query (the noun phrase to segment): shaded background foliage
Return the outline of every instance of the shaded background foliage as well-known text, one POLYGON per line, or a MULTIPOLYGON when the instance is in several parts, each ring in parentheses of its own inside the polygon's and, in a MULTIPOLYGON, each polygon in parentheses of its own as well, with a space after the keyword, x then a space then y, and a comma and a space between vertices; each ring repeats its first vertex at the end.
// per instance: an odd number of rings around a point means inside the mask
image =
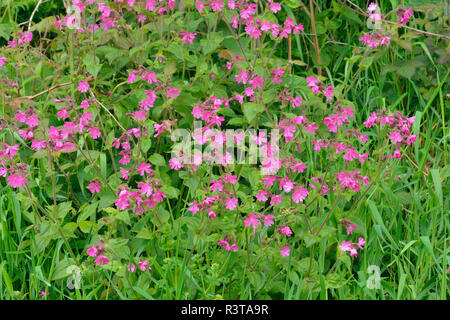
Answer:
MULTIPOLYGON (((449 185, 445 182, 450 174, 447 151, 449 107, 448 100, 449 40, 422 34, 406 29, 394 29, 390 49, 377 51, 363 58, 358 38, 367 30, 366 18, 358 8, 365 12, 368 1, 315 1, 315 25, 320 54, 315 50, 308 1, 285 0, 281 15, 286 14, 305 26, 305 35, 298 35, 292 38, 292 90, 306 85, 304 78, 320 70, 335 87, 350 86, 347 99, 355 103, 357 121, 361 123, 374 110, 384 108, 391 111, 400 109, 405 114, 421 118, 419 124, 422 134, 420 145, 414 151, 415 159, 405 159, 407 164, 397 170, 394 181, 388 181, 379 188, 378 209, 363 207, 379 224, 370 231, 380 235, 380 218, 402 248, 383 247, 361 262, 360 269, 352 269, 355 277, 350 285, 343 287, 338 279, 328 278, 332 298, 404 298, 431 299, 448 297, 446 273, 442 271, 447 255, 448 212, 440 209, 448 206, 449 185), (362 287, 365 279, 364 271, 374 260, 392 267, 383 269, 383 294, 378 295, 362 287), (416 287, 405 287, 405 280, 416 282, 416 287)), ((218 95, 233 89, 233 83, 225 81, 220 87, 209 79, 211 72, 223 76, 219 67, 225 57, 233 56, 233 52, 239 52, 236 43, 224 37, 228 31, 226 25, 219 23, 215 34, 209 39, 197 44, 199 55, 209 56, 205 63, 191 55, 187 56, 180 46, 172 45, 165 47, 163 42, 140 43, 142 35, 132 30, 126 31, 119 36, 113 31, 98 40, 96 51, 99 60, 89 58, 89 52, 75 47, 75 54, 90 73, 98 77, 96 90, 104 95, 126 77, 129 64, 137 66, 157 51, 171 56, 175 62, 168 64, 163 72, 182 83, 202 75, 196 83, 182 94, 176 105, 186 116, 179 123, 187 128, 192 120, 189 106, 211 92, 218 95)), ((149 235, 153 252, 158 253, 165 277, 151 279, 159 290, 150 289, 143 279, 136 285, 143 298, 148 298, 146 291, 157 298, 215 298, 216 294, 234 298, 307 298, 328 297, 327 292, 300 287, 298 275, 289 274, 285 281, 276 281, 268 290, 261 290, 265 280, 260 273, 249 275, 249 284, 240 284, 225 293, 234 283, 218 277, 220 259, 214 260, 211 269, 205 267, 204 256, 194 256, 188 268, 174 255, 165 259, 163 251, 175 251, 177 236, 164 234, 159 242, 149 235), (202 296, 197 280, 204 276, 210 287, 218 289, 202 296), (177 287, 185 276, 188 289, 187 293, 177 287), (165 285, 176 289, 161 289, 165 285)), ((60 276, 67 264, 54 264, 59 258, 62 243, 45 240, 40 246, 50 246, 55 251, 43 251, 39 260, 48 262, 42 267, 37 261, 21 260, 20 255, 5 254, 12 251, 24 251, 27 246, 19 241, 23 234, 12 232, 10 243, 3 240, 2 260, 10 266, 19 265, 25 270, 33 270, 34 276, 22 275, 19 269, 13 270, 2 263, 3 282, 17 290, 7 296, 34 298, 45 281, 43 271, 60 276)), ((449 4, 443 1, 412 0, 408 1, 383 1, 379 3, 384 13, 400 6, 414 8, 415 14, 410 26, 432 33, 449 35, 449 4)), ((32 30, 38 33, 32 41, 35 46, 42 40, 64 63, 68 58, 64 46, 55 32, 48 30, 56 15, 65 15, 64 1, 44 1, 34 16, 32 30)), ((0 46, 5 45, 12 30, 27 23, 39 0, 24 0, 14 1, 0 0, 0 46)), ((37 68, 38 75, 24 84, 26 95, 43 90, 51 84, 54 76, 68 73, 68 69, 60 70, 56 62, 53 66, 44 64, 37 68)), ((128 105, 136 105, 141 91, 137 87, 134 96, 120 86, 111 101, 121 123, 129 125, 130 121, 125 115, 128 105)), ((5 223, 11 226, 2 230, 14 230, 21 207, 11 193, 2 193, 3 208, 14 213, 5 223)), ((74 191, 84 204, 90 197, 83 186, 83 174, 70 176, 74 191)), ((204 34, 208 26, 191 12, 190 30, 204 34)), ((285 41, 274 50, 274 59, 289 60, 289 43, 285 41)), ((109 295, 100 289, 108 283, 100 283, 89 292, 82 293, 83 298, 104 298, 109 295)), ((187 187, 171 195, 170 205, 179 213, 181 203, 176 197, 186 195, 187 187)), ((161 168, 161 175, 173 185, 181 185, 184 181, 161 168)), ((296 267, 300 274, 312 265, 305 257, 296 267)), ((114 195, 104 195, 98 207, 105 207, 114 200, 114 195)), ((41 200, 51 199, 50 184, 41 190, 41 200)), ((90 240, 73 239, 74 248, 81 250, 90 240)), ((314 263, 312 268, 330 267, 331 258, 314 263)), ((155 121, 163 118, 162 109, 157 106, 152 110, 155 121)), ((176 229, 185 236, 183 221, 178 219, 176 229)), ((160 155, 171 150, 162 143, 158 147, 160 155)), ((70 210, 62 205, 59 209, 64 219, 70 210)), ((110 293, 120 299, 120 287, 110 293)), ((51 124, 57 124, 58 120, 55 115, 49 117, 51 124)), ((101 160, 105 165, 111 161, 106 154, 101 160)), ((1 297, 6 296, 8 290, 0 287, 1 297)), ((165 161, 155 157, 152 162, 161 164, 165 161)), ((369 228, 369 220, 360 223, 369 228)), ((23 78, 31 77, 31 73, 23 74, 23 78)), ((165 210, 163 219, 170 219, 165 210)), ((152 145, 145 145, 144 149, 149 150, 152 145)), ((62 288, 59 296, 64 297, 62 288)), ((134 229, 139 231, 139 223, 134 229)))

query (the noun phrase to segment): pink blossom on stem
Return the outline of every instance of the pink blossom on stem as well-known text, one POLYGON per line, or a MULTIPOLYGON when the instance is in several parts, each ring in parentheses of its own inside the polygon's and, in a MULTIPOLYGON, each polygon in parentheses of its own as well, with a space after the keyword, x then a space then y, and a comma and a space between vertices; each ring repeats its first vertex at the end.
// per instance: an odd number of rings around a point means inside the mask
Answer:
POLYGON ((280 253, 282 256, 287 257, 288 257, 290 253, 290 249, 288 245, 286 245, 282 247, 280 253))

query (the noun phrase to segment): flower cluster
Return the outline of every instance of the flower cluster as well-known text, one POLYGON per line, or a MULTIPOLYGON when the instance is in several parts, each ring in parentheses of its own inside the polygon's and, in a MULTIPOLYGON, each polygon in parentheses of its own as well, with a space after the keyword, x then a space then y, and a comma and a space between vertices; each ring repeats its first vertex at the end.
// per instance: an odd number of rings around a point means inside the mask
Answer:
POLYGON ((101 239, 98 243, 86 250, 86 253, 90 256, 95 258, 94 263, 98 265, 105 265, 109 263, 110 261, 106 256, 106 252, 104 240, 101 239))
POLYGON ((350 241, 342 241, 342 242, 339 247, 341 251, 346 252, 350 252, 350 255, 355 257, 356 258, 358 254, 358 249, 362 250, 364 249, 363 246, 365 245, 365 241, 363 237, 359 237, 358 241, 357 243, 353 243, 350 241))
MULTIPOLYGON (((149 264, 148 260, 144 260, 140 259, 139 260, 137 264, 140 270, 143 272, 153 269, 149 266, 149 264)), ((134 264, 130 263, 127 266, 127 270, 131 272, 136 272, 136 267, 134 264)))
MULTIPOLYGON (((375 31, 371 34, 366 34, 358 38, 360 42, 361 41, 370 48, 377 48, 383 46, 389 46, 390 44, 391 35, 382 33, 375 31)), ((369 18, 372 23, 375 23, 375 29, 381 30, 381 23, 385 17, 381 13, 379 8, 377 4, 372 2, 368 5, 369 18)), ((412 7, 408 9, 400 8, 396 10, 398 18, 397 25, 403 26, 407 24, 413 15, 412 7)))

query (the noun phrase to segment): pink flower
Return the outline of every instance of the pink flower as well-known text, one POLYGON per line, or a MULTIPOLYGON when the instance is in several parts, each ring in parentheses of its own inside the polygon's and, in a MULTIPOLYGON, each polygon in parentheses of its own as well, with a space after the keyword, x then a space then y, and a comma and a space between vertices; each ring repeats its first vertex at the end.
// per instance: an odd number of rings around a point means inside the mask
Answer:
POLYGON ((358 243, 357 244, 360 249, 363 250, 363 246, 365 245, 365 241, 364 238, 360 237, 358 240, 358 243))
POLYGON ((393 155, 390 155, 389 158, 401 159, 402 157, 402 153, 401 155, 400 149, 399 151, 398 149, 394 151, 393 155))
POLYGON ((197 201, 193 201, 195 202, 190 202, 189 204, 190 208, 188 208, 188 211, 192 211, 190 212, 195 215, 196 213, 200 211, 197 201))
POLYGON ((213 12, 217 12, 215 11, 221 12, 223 7, 224 7, 224 5, 222 1, 220 0, 214 0, 216 1, 211 1, 210 6, 211 7, 213 12))
POLYGON ((256 217, 254 213, 250 213, 248 218, 244 219, 244 223, 246 227, 249 227, 251 225, 255 230, 260 223, 260 222, 256 217))
POLYGON ((169 160, 169 165, 172 170, 178 170, 184 167, 184 166, 179 158, 173 158, 169 160))
POLYGON ((357 229, 359 227, 355 224, 351 224, 347 227, 347 231, 346 229, 347 234, 351 234, 353 233, 353 229, 357 229))
POLYGON ((212 181, 208 181, 213 185, 210 186, 210 190, 213 192, 219 191, 220 192, 224 190, 224 185, 223 187, 222 181, 218 180, 210 180, 212 181))
POLYGON ((99 256, 94 260, 95 264, 100 265, 105 265, 109 263, 110 261, 106 256, 102 255, 103 256, 99 256))
POLYGON ((270 10, 274 13, 276 13, 281 10, 281 6, 280 4, 275 2, 271 2, 269 6, 270 10))
POLYGON ((351 149, 348 149, 346 153, 343 158, 344 158, 344 160, 351 162, 355 159, 358 159, 359 155, 354 149, 350 148, 351 149))
POLYGON ((301 189, 296 189, 292 195, 292 200, 296 203, 303 202, 309 193, 307 189, 305 188, 299 188, 301 189))
POLYGON ((307 168, 305 164, 301 162, 299 163, 298 163, 292 166, 290 166, 290 168, 293 172, 297 172, 301 173, 307 168))
POLYGON ((143 175, 144 177, 145 173, 149 174, 153 171, 151 169, 151 165, 150 163, 142 162, 137 169, 137 170, 142 177, 143 175))
POLYGON ((279 205, 281 203, 282 199, 282 195, 281 194, 277 195, 273 194, 271 196, 270 204, 276 206, 274 205, 279 205))
POLYGON ((28 184, 28 181, 25 176, 20 175, 16 174, 12 174, 7 177, 7 181, 10 186, 14 188, 16 188, 24 186, 28 184))
POLYGON ((205 6, 202 1, 198 0, 194 3, 196 4, 196 9, 197 9, 199 13, 203 13, 202 12, 205 6))
POLYGON ((391 139, 392 143, 398 143, 402 142, 402 136, 399 132, 393 131, 391 132, 390 133, 389 138, 391 139))
POLYGON ((408 135, 407 142, 406 141, 407 145, 410 145, 415 143, 416 141, 416 137, 417 139, 418 134, 414 134, 409 136, 408 135))
POLYGON ((342 241, 341 245, 339 247, 343 252, 350 251, 352 248, 352 242, 344 241, 342 241))
POLYGON ((138 71, 129 71, 129 75, 127 79, 127 82, 132 83, 134 83, 137 79, 136 75, 140 74, 139 73, 138 71))
POLYGON ((98 251, 95 245, 91 247, 86 251, 88 255, 92 257, 96 257, 98 255, 98 251))
POLYGON ((258 201, 259 202, 263 202, 268 200, 267 195, 269 194, 268 192, 264 190, 260 190, 256 196, 256 197, 258 201))
POLYGON ((326 87, 323 92, 325 96, 327 99, 331 99, 331 98, 334 94, 334 90, 333 86, 329 85, 331 86, 326 87))
POLYGON ((175 99, 178 95, 179 97, 179 90, 175 88, 169 88, 167 91, 167 98, 170 98, 175 99))
POLYGON ((305 132, 307 133, 309 132, 313 134, 313 136, 316 132, 316 131, 319 127, 314 124, 316 123, 310 123, 312 124, 308 124, 305 128, 305 132))
POLYGON ((129 176, 128 178, 128 170, 124 169, 126 168, 120 167, 120 171, 122 179, 128 180, 129 176))
POLYGON ((81 81, 78 86, 78 91, 82 93, 84 93, 88 91, 89 89, 89 84, 85 81, 81 81))
POLYGON ((297 98, 293 98, 291 99, 292 105, 292 107, 295 108, 299 106, 300 106, 303 101, 301 97, 295 97, 297 98))
POLYGON ((188 43, 193 44, 193 40, 194 40, 197 34, 198 33, 192 33, 185 31, 181 31, 179 35, 183 42, 187 44, 188 43))
POLYGON ((294 183, 290 180, 286 178, 282 178, 284 179, 281 179, 279 183, 280 183, 280 190, 282 189, 287 193, 289 193, 294 187, 294 183))
POLYGON ((127 270, 131 272, 136 272, 136 268, 134 264, 128 264, 127 266, 127 270))
POLYGON ((141 270, 142 271, 151 270, 151 268, 148 264, 148 260, 139 260, 138 265, 141 270))
POLYGON ((101 188, 101 184, 96 180, 92 180, 88 186, 88 188, 92 194, 97 193, 99 193, 101 188))
POLYGON ((288 237, 292 235, 293 233, 291 229, 287 226, 281 226, 281 233, 287 236, 288 237))
POLYGON ((208 213, 208 215, 213 221, 216 217, 216 213, 212 210, 211 209, 208 213))
POLYGON ((290 253, 290 249, 288 245, 286 245, 282 247, 280 253, 282 256, 287 257, 288 257, 290 253))
POLYGON ((373 3, 370 3, 368 7, 368 11, 371 12, 375 11, 377 8, 377 4, 372 2, 373 3))
POLYGON ((234 210, 237 207, 238 203, 238 199, 236 198, 227 198, 226 200, 225 207, 230 210, 234 210))
POLYGON ((45 291, 40 291, 39 296, 43 297, 44 298, 50 294, 49 291, 48 293, 46 288, 45 291))
POLYGON ((275 217, 274 215, 270 214, 265 216, 264 217, 264 226, 268 227, 274 224, 274 221, 272 219, 276 218, 275 217))
POLYGON ((37 151, 38 152, 42 151, 41 150, 46 148, 46 140, 41 140, 39 141, 35 139, 32 141, 31 148, 37 151))
POLYGON ((409 22, 410 18, 412 17, 414 13, 412 8, 404 9, 402 8, 401 7, 397 13, 398 15, 398 24, 404 25, 409 22))
POLYGON ((4 57, 0 57, 0 67, 5 65, 6 59, 8 58, 4 57))
POLYGON ((92 127, 94 128, 89 128, 88 130, 89 134, 92 139, 97 139, 101 136, 101 132, 100 131, 97 127, 92 127))

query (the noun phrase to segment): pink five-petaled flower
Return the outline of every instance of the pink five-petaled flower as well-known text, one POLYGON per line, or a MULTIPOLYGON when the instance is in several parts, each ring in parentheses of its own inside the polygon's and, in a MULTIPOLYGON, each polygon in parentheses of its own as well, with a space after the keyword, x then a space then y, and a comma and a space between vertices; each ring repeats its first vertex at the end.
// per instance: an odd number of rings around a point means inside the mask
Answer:
POLYGON ((311 133, 314 135, 315 134, 317 129, 319 129, 319 127, 314 124, 316 123, 311 123, 307 125, 306 124, 305 131, 306 133, 310 132, 311 133))
POLYGON ((269 195, 269 193, 268 192, 264 190, 260 190, 256 196, 258 202, 263 202, 268 200, 267 195, 269 195))
POLYGON ((341 251, 345 252, 346 251, 350 251, 352 247, 352 242, 348 241, 342 241, 341 245, 338 247, 342 250, 341 251))
POLYGON ((212 219, 210 220, 214 220, 216 217, 216 213, 212 210, 211 209, 208 213, 208 216, 212 219))
POLYGON ((179 90, 176 88, 169 88, 167 91, 167 98, 170 98, 175 99, 178 95, 179 97, 179 90))
POLYGON ((151 268, 148 264, 148 260, 139 260, 138 265, 141 270, 142 271, 151 270, 151 268))
POLYGON ((100 182, 96 180, 92 180, 88 186, 88 190, 89 189, 91 193, 99 193, 101 188, 101 186, 100 182))
POLYGON ((255 230, 260 223, 260 222, 256 217, 254 213, 250 213, 248 218, 245 218, 244 221, 245 226, 248 227, 251 225, 255 230))
POLYGON ((38 152, 42 151, 41 150, 46 148, 46 140, 37 140, 35 139, 32 141, 31 148, 37 151, 38 152))
POLYGON ((275 216, 271 214, 264 216, 264 226, 268 227, 269 226, 273 225, 274 223, 273 218, 274 220, 275 216))
POLYGON ((351 234, 353 233, 353 229, 357 229, 359 227, 355 224, 349 224, 346 231, 348 233, 346 234, 351 234))
POLYGON ((391 131, 393 132, 390 132, 389 138, 391 139, 392 143, 398 143, 402 142, 402 138, 403 139, 401 134, 400 133, 396 131, 391 131))
POLYGON ((6 59, 6 57, 0 57, 0 67, 5 65, 6 59))
POLYGON ((7 177, 7 181, 10 186, 14 188, 16 188, 24 186, 28 184, 28 181, 25 176, 16 174, 12 174, 7 177))
POLYGON ((81 81, 78 86, 78 91, 82 93, 84 93, 88 91, 89 89, 89 84, 85 81, 81 81))
POLYGON ((218 240, 217 243, 223 248, 228 251, 238 252, 238 247, 235 242, 234 244, 230 246, 227 240, 218 240))
POLYGON ((143 175, 144 177, 145 173, 149 174, 153 171, 151 169, 151 165, 150 163, 142 162, 137 169, 137 170, 142 177, 143 175))
POLYGON ((293 233, 291 229, 287 226, 281 226, 281 233, 287 236, 288 237, 292 235, 293 233))
POLYGON ((192 211, 190 212, 195 215, 196 213, 200 211, 200 209, 198 205, 197 201, 193 201, 195 202, 190 202, 189 204, 190 208, 188 208, 188 211, 192 211))
POLYGON ((48 293, 46 288, 45 291, 40 291, 39 296, 43 297, 44 298, 50 294, 49 291, 48 293))
POLYGON ((98 250, 95 245, 86 250, 87 254, 92 257, 96 257, 98 254, 98 250))
POLYGON ((102 255, 103 256, 99 256, 94 260, 95 264, 100 265, 105 265, 109 263, 110 261, 106 256, 102 255))
POLYGON ((296 189, 292 195, 292 200, 296 203, 303 202, 306 197, 307 197, 309 193, 307 189, 305 188, 299 188, 301 189, 296 189))
POLYGON ((290 253, 290 249, 288 245, 286 245, 282 247, 280 253, 282 256, 287 257, 288 257, 290 253))
POLYGON ((269 7, 272 12, 275 13, 276 13, 281 10, 281 5, 279 3, 275 2, 273 2, 270 0, 269 3, 270 3, 269 7))
POLYGON ((236 198, 227 198, 226 200, 225 207, 230 210, 234 210, 237 207, 238 203, 238 199, 236 198))
POLYGON ((360 237, 358 240, 358 243, 357 244, 360 249, 363 250, 363 246, 365 245, 365 241, 364 238, 360 237))
POLYGON ((127 270, 134 273, 135 271, 136 273, 136 268, 134 264, 128 264, 127 266, 127 270))
POLYGON ((197 34, 198 33, 192 33, 185 31, 181 31, 179 34, 182 41, 186 44, 188 43, 193 44, 193 40, 194 40, 197 34))
POLYGON ((398 24, 405 25, 410 19, 413 15, 414 13, 412 8, 404 9, 402 8, 401 7, 397 13, 398 15, 398 24))
POLYGON ((214 0, 216 1, 211 1, 209 5, 212 9, 213 12, 217 12, 215 11, 221 12, 223 7, 224 7, 224 5, 222 1, 220 0, 214 0))

